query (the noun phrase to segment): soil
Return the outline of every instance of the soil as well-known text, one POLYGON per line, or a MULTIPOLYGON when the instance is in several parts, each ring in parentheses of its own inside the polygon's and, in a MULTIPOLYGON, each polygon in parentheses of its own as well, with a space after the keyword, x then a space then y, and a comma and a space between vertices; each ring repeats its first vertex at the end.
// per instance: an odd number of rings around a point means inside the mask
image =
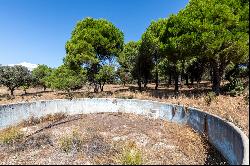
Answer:
POLYGON ((149 118, 139 115, 123 113, 96 113, 94 114, 86 114, 70 116, 66 116, 58 121, 52 122, 43 122, 36 125, 23 127, 22 129, 25 133, 25 139, 10 145, 0 144, 0 164, 88 164, 122 164, 121 158, 124 148, 135 147, 140 152, 142 160, 142 164, 158 164, 171 165, 182 164, 186 165, 191 164, 201 165, 206 164, 227 164, 221 155, 216 152, 214 148, 210 146, 204 138, 187 126, 156 119, 149 118), (64 138, 72 135, 76 142, 71 150, 67 152, 63 151, 60 141, 64 138))

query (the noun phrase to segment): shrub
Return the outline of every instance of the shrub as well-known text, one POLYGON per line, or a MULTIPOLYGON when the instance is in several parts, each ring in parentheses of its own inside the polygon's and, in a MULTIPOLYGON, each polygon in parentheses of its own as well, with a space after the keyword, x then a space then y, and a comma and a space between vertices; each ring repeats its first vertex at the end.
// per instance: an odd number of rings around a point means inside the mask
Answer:
POLYGON ((72 134, 73 135, 67 136, 65 136, 60 139, 59 142, 60 149, 64 152, 68 153, 72 151, 73 150, 80 151, 83 143, 83 139, 80 136, 76 130, 74 130, 72 134))
POLYGON ((123 147, 123 152, 121 158, 121 164, 126 165, 141 165, 142 163, 142 154, 140 150, 135 146, 135 144, 131 143, 133 144, 130 144, 124 148, 123 147))
POLYGON ((208 105, 212 104, 210 103, 216 99, 216 93, 212 92, 209 92, 204 98, 206 104, 208 105))
POLYGON ((72 150, 72 144, 73 140, 72 142, 72 137, 64 136, 66 137, 61 138, 59 142, 60 149, 65 152, 68 153, 72 150))
POLYGON ((235 96, 242 93, 244 89, 244 86, 242 82, 239 78, 235 78, 233 79, 227 84, 223 87, 223 90, 227 92, 229 92, 230 96, 235 96))
POLYGON ((20 131, 20 128, 16 127, 10 127, 4 130, 0 133, 0 142, 4 144, 12 144, 21 140, 24 136, 23 132, 20 131))
POLYGON ((115 96, 117 97, 115 98, 128 99, 133 99, 135 97, 131 94, 127 96, 127 95, 120 94, 115 96))
POLYGON ((53 89, 60 90, 62 90, 68 92, 82 88, 86 81, 86 71, 82 69, 78 71, 72 70, 67 67, 68 66, 63 65, 61 66, 60 66, 51 72, 50 76, 46 77, 45 84, 47 86, 53 89))

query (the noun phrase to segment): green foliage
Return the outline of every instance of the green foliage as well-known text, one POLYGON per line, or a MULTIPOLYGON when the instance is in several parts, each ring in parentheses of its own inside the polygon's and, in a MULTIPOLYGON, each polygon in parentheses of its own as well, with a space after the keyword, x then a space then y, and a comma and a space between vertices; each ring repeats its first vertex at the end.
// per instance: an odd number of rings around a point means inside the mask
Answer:
POLYGON ((95 79, 99 82, 101 90, 102 91, 103 91, 103 87, 105 84, 105 83, 109 82, 109 83, 114 81, 116 75, 115 70, 116 69, 112 66, 107 65, 103 65, 100 69, 98 73, 95 75, 95 79))
POLYGON ((72 150, 72 138, 70 137, 65 137, 61 138, 59 143, 60 145, 60 149, 65 152, 68 153, 72 150))
POLYGON ((66 43, 66 52, 67 54, 64 60, 65 65, 69 66, 70 68, 75 70, 80 68, 82 65, 87 71, 88 78, 87 76, 89 82, 94 83, 95 87, 95 91, 98 91, 97 86, 98 82, 95 75, 98 74, 99 70, 102 65, 106 60, 110 60, 121 52, 123 48, 123 42, 124 38, 123 33, 110 22, 104 19, 94 19, 89 17, 78 22, 72 33, 71 39, 66 43))
POLYGON ((236 65, 232 63, 232 64, 229 65, 227 69, 227 71, 225 75, 226 80, 231 81, 234 79, 239 78, 244 78, 248 76, 249 70, 247 67, 240 65, 236 64, 236 65))
POLYGON ((129 41, 124 47, 123 51, 119 54, 118 59, 118 63, 119 61, 120 66, 118 70, 118 73, 119 77, 124 84, 128 82, 130 82, 131 83, 134 77, 133 76, 131 73, 132 73, 136 65, 136 60, 138 56, 139 52, 139 42, 129 41))
POLYGON ((224 91, 229 92, 229 93, 231 96, 235 96, 242 93, 244 89, 244 86, 241 80, 242 79, 236 78, 233 79, 223 87, 224 91))
POLYGON ((137 146, 134 145, 126 147, 123 149, 123 152, 121 158, 121 164, 124 165, 141 165, 142 163, 142 155, 141 151, 137 148, 135 147, 137 146))
POLYGON ((52 68, 51 68, 46 65, 38 65, 38 68, 37 66, 34 70, 33 68, 32 74, 35 79, 35 85, 38 85, 43 87, 45 91, 46 89, 47 88, 45 83, 47 78, 49 77, 52 72, 52 68))
POLYGON ((46 79, 46 86, 47 86, 53 89, 62 90, 69 92, 72 90, 74 90, 78 89, 82 87, 86 81, 86 72, 82 69, 80 69, 77 71, 72 70, 67 67, 68 66, 63 65, 54 70, 53 71, 50 76, 46 79))
POLYGON ((250 11, 246 11, 249 7, 249 1, 233 0, 192 0, 183 11, 183 15, 185 15, 189 23, 189 27, 197 34, 192 43, 195 43, 196 48, 199 48, 201 55, 206 56, 210 60, 211 66, 213 70, 213 90, 217 93, 219 92, 220 82, 226 67, 230 62, 237 63, 245 62, 248 57, 248 52, 249 48, 248 44, 249 40, 248 29, 248 17, 246 14, 250 11))
POLYGON ((14 127, 10 127, 6 129, 5 129, 2 131, 0 131, 0 142, 4 144, 8 144, 6 145, 12 144, 16 142, 21 140, 24 136, 23 132, 19 130, 21 129, 20 128, 14 127))
POLYGON ((32 81, 32 77, 31 73, 28 69, 27 67, 17 65, 15 66, 0 66, 0 84, 1 84, 7 87, 11 91, 11 95, 13 95, 14 90, 19 87, 24 86, 28 86, 30 85, 32 81))
POLYGON ((213 101, 217 98, 216 93, 212 92, 209 92, 204 98, 206 104, 209 105, 210 105, 212 101, 213 101))

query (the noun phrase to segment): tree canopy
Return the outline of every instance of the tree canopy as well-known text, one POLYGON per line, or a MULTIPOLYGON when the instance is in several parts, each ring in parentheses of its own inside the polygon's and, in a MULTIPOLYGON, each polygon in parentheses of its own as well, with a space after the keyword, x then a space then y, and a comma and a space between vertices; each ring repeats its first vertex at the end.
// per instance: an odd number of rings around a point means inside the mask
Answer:
POLYGON ((82 69, 81 70, 76 72, 76 71, 70 69, 68 66, 62 65, 52 71, 51 75, 47 78, 45 83, 46 85, 47 86, 53 89, 66 91, 69 92, 72 90, 74 90, 82 88, 82 87, 86 81, 86 77, 85 75, 86 73, 87 72, 82 69))
POLYGON ((78 22, 72 33, 71 39, 66 43, 66 56, 64 59, 65 64, 74 69, 78 68, 82 66, 86 68, 89 72, 88 73, 88 80, 95 85, 95 91, 98 91, 98 82, 95 78, 95 74, 97 74, 100 69, 102 65, 104 65, 106 61, 111 59, 116 56, 122 51, 124 38, 123 33, 110 22, 104 19, 86 18, 78 22))
POLYGON ((27 69, 29 68, 20 65, 17 65, 13 66, 0 66, 0 84, 4 85, 5 86, 10 90, 12 96, 13 95, 15 94, 13 93, 16 88, 26 85, 32 80, 31 72, 27 69))
POLYGON ((46 83, 46 80, 51 73, 52 72, 52 68, 51 68, 46 65, 39 65, 34 69, 32 70, 32 74, 35 79, 35 84, 43 87, 44 88, 44 92, 45 91, 47 87, 45 81, 46 83))

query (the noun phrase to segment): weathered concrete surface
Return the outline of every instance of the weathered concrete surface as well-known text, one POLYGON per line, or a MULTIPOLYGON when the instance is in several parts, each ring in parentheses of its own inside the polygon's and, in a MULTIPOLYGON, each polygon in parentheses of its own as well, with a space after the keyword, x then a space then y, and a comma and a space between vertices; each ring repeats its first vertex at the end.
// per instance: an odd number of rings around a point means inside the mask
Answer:
POLYGON ((27 119, 32 116, 37 117, 45 116, 46 115, 60 112, 64 112, 69 115, 82 113, 109 112, 122 112, 140 114, 154 118, 158 118, 182 124, 187 124, 197 131, 202 134, 206 134, 210 143, 214 145, 228 161, 232 165, 249 164, 249 139, 240 129, 233 124, 222 119, 220 117, 203 112, 195 108, 185 108, 184 106, 164 103, 152 101, 131 99, 132 100, 118 99, 92 98, 94 99, 85 98, 87 99, 61 100, 39 101, 35 102, 4 105, 0 105, 0 130, 9 126, 17 124, 23 120, 27 119))
POLYGON ((197 131, 202 134, 205 134, 208 138, 209 142, 215 146, 228 161, 230 164, 235 165, 248 165, 249 163, 249 140, 247 136, 236 126, 232 123, 226 121, 215 115, 203 112, 198 109, 193 108, 189 108, 189 117, 187 123, 190 126, 197 131))

